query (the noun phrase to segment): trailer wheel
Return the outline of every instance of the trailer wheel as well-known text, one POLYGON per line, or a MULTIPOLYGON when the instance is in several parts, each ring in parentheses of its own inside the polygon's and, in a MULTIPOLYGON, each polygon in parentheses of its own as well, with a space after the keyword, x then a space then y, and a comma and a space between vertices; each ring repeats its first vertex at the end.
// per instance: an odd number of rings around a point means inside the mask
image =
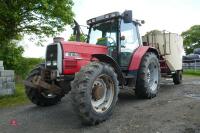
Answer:
POLYGON ((78 114, 83 124, 90 125, 94 125, 98 124, 103 121, 108 119, 111 116, 115 106, 118 98, 118 94, 119 90, 117 76, 112 67, 107 64, 99 62, 91 62, 91 63, 84 67, 75 75, 75 79, 74 80, 71 84, 72 88, 72 92, 71 90, 73 105, 75 110, 78 114))
POLYGON ((181 70, 177 70, 175 74, 173 76, 173 80, 174 84, 177 84, 175 85, 180 84, 182 83, 182 71, 181 70))
MULTIPOLYGON (((64 96, 60 96, 51 94, 46 94, 42 92, 38 91, 40 90, 36 88, 30 88, 32 87, 25 86, 25 92, 30 101, 35 104, 39 106, 49 106, 54 105, 61 101, 61 98, 64 96)), ((45 66, 41 65, 39 66, 31 71, 31 72, 26 79, 26 80, 30 81, 35 75, 40 75, 40 72, 42 68, 43 67, 45 66)))
POLYGON ((147 98, 149 99, 155 97, 159 89, 160 85, 160 67, 159 62, 157 57, 154 53, 150 52, 147 52, 144 56, 141 62, 139 71, 138 72, 136 84, 136 91, 135 89, 136 96, 138 96, 140 98, 147 98))

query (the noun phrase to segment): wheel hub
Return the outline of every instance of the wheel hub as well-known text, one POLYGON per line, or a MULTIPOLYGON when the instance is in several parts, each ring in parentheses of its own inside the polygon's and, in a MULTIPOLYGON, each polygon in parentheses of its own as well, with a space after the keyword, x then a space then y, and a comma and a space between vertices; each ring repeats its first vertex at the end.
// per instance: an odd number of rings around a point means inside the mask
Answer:
POLYGON ((147 73, 147 80, 149 84, 151 90, 154 91, 155 91, 158 85, 158 69, 156 65, 154 64, 156 63, 151 63, 148 68, 147 73))
POLYGON ((105 92, 105 90, 102 84, 100 83, 96 83, 98 84, 94 84, 94 86, 92 94, 94 100, 98 100, 102 98, 105 92))

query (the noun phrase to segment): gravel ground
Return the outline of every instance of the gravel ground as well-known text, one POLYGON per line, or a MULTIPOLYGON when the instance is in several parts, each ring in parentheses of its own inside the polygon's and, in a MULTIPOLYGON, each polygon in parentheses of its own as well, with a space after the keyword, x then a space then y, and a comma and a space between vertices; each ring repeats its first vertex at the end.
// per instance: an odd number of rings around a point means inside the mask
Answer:
POLYGON ((82 126, 79 120, 76 115, 73 111, 71 106, 70 95, 66 96, 61 103, 55 106, 42 108, 36 106, 32 104, 28 105, 11 108, 3 109, 0 110, 0 133, 77 133, 81 132, 86 133, 153 133, 200 133, 200 77, 184 77, 183 85, 173 85, 172 80, 163 80, 159 94, 157 97, 150 100, 142 100, 136 99, 133 92, 127 90, 120 93, 119 100, 112 116, 110 119, 96 126, 89 127, 87 126, 82 126))

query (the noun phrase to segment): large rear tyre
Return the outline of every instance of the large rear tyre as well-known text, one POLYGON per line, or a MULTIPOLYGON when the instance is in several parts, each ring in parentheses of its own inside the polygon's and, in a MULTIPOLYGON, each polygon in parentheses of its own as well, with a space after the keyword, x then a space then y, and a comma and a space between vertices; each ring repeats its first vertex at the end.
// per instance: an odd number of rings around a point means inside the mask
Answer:
MULTIPOLYGON (((47 94, 44 92, 38 90, 40 89, 36 88, 32 88, 28 86, 25 86, 25 92, 30 101, 35 104, 39 106, 49 106, 54 105, 61 101, 61 99, 63 96, 52 94, 47 94)), ((42 69, 45 66, 41 65, 39 66, 31 71, 31 72, 26 79, 26 80, 30 81, 32 80, 34 76, 39 75, 40 75, 41 68, 42 69)))
POLYGON ((136 84, 136 88, 135 92, 137 97, 142 98, 148 98, 148 99, 152 98, 156 96, 160 86, 160 67, 159 62, 157 57, 154 53, 150 52, 147 52, 144 56, 141 62, 139 71, 138 72, 136 84))
POLYGON ((182 83, 182 71, 181 70, 177 70, 175 74, 173 76, 173 80, 174 84, 176 84, 177 85, 182 83))
POLYGON ((76 75, 74 80, 71 84, 72 88, 71 95, 72 93, 72 99, 74 108, 80 117, 83 124, 90 125, 95 125, 103 121, 108 119, 111 116, 115 106, 118 98, 118 94, 119 90, 117 76, 112 67, 107 64, 99 62, 91 62, 91 63, 81 69, 76 75))

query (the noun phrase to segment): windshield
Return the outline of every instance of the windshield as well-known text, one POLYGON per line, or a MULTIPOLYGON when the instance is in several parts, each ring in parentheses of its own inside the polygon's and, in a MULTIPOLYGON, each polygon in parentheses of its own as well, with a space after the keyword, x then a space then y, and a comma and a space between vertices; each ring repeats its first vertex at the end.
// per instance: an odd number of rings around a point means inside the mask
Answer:
POLYGON ((117 21, 115 20, 111 20, 106 22, 96 24, 91 27, 90 32, 90 37, 89 42, 90 44, 94 44, 108 46, 116 45, 117 29, 117 21))

